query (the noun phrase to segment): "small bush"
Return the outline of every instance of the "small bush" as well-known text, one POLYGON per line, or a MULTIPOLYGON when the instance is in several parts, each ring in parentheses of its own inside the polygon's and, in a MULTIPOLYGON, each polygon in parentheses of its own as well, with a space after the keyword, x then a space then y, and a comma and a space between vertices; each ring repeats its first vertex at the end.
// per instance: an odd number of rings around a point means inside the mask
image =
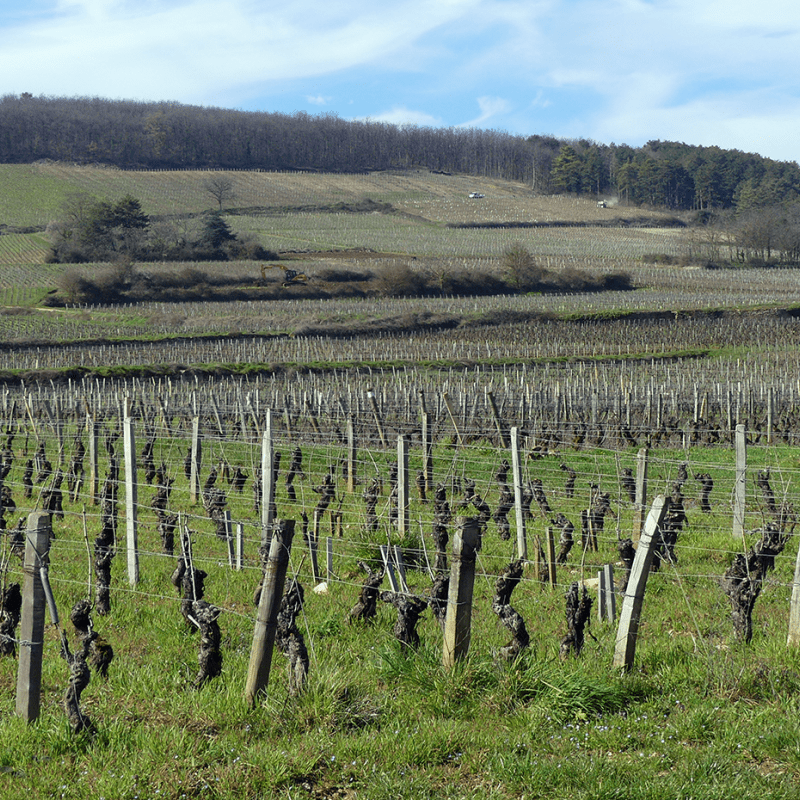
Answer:
POLYGON ((369 271, 362 272, 351 269, 330 267, 321 269, 317 272, 315 277, 321 281, 333 283, 365 282, 374 277, 373 273, 369 271))
POLYGON ((421 296, 428 293, 428 286, 426 277, 421 273, 414 270, 405 262, 396 262, 384 268, 379 274, 377 274, 373 282, 375 288, 379 294, 389 297, 398 297, 421 296))
POLYGON ((537 265, 531 253, 522 244, 514 244, 505 253, 503 259, 504 274, 508 285, 517 290, 523 292, 539 289, 542 282, 547 274, 547 270, 537 265))

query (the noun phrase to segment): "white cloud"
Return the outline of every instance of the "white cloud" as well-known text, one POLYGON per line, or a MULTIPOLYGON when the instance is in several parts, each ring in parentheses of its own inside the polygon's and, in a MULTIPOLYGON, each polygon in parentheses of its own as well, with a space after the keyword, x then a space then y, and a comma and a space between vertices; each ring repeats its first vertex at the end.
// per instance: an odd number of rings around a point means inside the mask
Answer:
POLYGON ((25 12, 3 12, 14 23, 0 24, 0 94, 93 95, 231 106, 261 98, 267 111, 273 101, 316 107, 405 124, 487 126, 525 133, 547 133, 637 144, 655 137, 706 143, 718 134, 718 144, 790 159, 800 158, 800 86, 797 75, 797 54, 800 50, 800 5, 783 0, 703 0, 451 0, 393 0, 378 6, 371 0, 297 0, 293 3, 258 0, 52 0, 49 13, 22 0, 9 0, 25 12))
POLYGON ((422 111, 413 110, 402 106, 398 106, 390 109, 390 110, 371 115, 367 118, 371 121, 378 121, 398 125, 413 125, 423 127, 437 127, 443 124, 441 119, 422 111))
MULTIPOLYGON (((333 4, 323 0, 298 0, 290 4, 249 0, 190 0, 169 4, 133 4, 108 0, 62 0, 57 17, 7 30, 0 56, 0 75, 37 94, 90 94, 199 100, 226 87, 301 78, 329 73, 376 61, 473 7, 480 0, 401 0, 381 7, 365 0, 351 0, 333 4)), ((7 86, 6 91, 23 90, 7 86)))
POLYGON ((510 105, 504 98, 483 96, 476 99, 481 113, 479 116, 468 122, 461 124, 457 127, 475 128, 483 126, 490 120, 498 115, 505 113, 510 109, 510 105))

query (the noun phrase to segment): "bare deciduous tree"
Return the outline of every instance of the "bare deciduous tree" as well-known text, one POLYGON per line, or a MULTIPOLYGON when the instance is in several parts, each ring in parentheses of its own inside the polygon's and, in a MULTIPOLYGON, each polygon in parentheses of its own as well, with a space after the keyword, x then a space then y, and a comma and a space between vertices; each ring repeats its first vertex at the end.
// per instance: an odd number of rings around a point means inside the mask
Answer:
POLYGON ((209 177, 203 181, 202 188, 212 195, 218 203, 220 212, 223 207, 223 203, 232 199, 236 196, 234 182, 229 176, 222 174, 217 174, 209 177))

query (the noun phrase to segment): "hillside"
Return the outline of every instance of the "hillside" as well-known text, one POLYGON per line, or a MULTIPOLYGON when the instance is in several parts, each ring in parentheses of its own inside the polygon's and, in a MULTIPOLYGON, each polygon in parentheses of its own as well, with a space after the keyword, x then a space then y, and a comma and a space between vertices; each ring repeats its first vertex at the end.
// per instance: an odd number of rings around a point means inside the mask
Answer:
POLYGON ((105 164, 127 169, 220 169, 331 172, 346 173, 417 169, 519 181, 542 193, 575 193, 598 197, 618 196, 630 203, 680 209, 752 208, 795 201, 800 195, 800 169, 796 163, 776 162, 758 155, 674 142, 651 141, 641 148, 579 140, 569 141, 541 135, 516 136, 493 130, 421 128, 366 121, 347 121, 332 115, 281 114, 95 98, 56 98, 8 95, 0 99, 0 163, 29 164, 46 159, 77 164, 105 164))

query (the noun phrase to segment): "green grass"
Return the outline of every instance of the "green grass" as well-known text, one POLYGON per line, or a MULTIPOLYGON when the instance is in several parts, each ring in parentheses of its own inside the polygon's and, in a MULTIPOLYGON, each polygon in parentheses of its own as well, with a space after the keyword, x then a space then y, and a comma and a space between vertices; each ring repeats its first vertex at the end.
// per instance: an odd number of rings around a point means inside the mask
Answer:
MULTIPOLYGON (((735 552, 725 500, 733 486, 730 449, 653 452, 651 492, 664 488, 680 459, 715 475, 714 512, 705 516, 689 503, 690 524, 679 540, 679 566, 650 576, 635 667, 625 675, 611 668, 615 628, 593 620, 582 658, 560 661, 557 644, 565 632, 563 595, 569 583, 615 557, 616 536, 629 530, 632 509, 614 500, 620 519, 608 524, 599 553, 588 553, 585 568, 574 551, 555 592, 525 580, 511 598, 531 631, 531 648, 512 665, 495 654, 509 637, 489 608, 494 575, 512 556, 511 544, 498 541, 491 523, 479 558, 471 654, 449 672, 441 667, 441 633, 428 612, 420 623, 421 647, 417 653, 404 652, 391 636, 394 612, 382 603, 374 626, 350 626, 346 620, 362 579, 355 560, 373 554, 376 540, 361 530, 361 497, 344 496, 344 539, 336 541, 334 568, 338 576, 325 596, 313 594, 302 538, 296 534, 291 563, 306 588, 306 609, 301 625, 313 659, 306 693, 288 696, 283 656, 276 652, 268 696, 250 711, 243 695, 253 627, 257 529, 247 524, 246 569, 238 573, 227 568, 225 550, 202 515, 190 519, 199 564, 209 573, 205 597, 222 608, 223 675, 198 692, 190 687, 196 673, 197 637, 186 633, 169 577, 175 562, 161 555, 149 505, 153 489, 140 487, 140 584, 132 590, 126 582, 124 546, 115 558, 112 615, 94 622, 117 652, 106 683, 95 676, 83 696, 83 708, 99 728, 95 737, 71 735, 59 705, 68 675, 52 625, 46 634, 42 713, 36 724, 25 727, 13 714, 16 663, 0 659, 0 787, 3 797, 277 797, 458 798, 572 797, 710 798, 735 793, 745 798, 796 796, 800 771, 799 723, 800 651, 784 646, 794 552, 784 554, 756 606, 754 642, 747 648, 733 639, 726 601, 715 582, 735 552)), ((573 519, 585 501, 585 487, 596 478, 609 489, 615 485, 616 460, 609 451, 569 452, 530 466, 543 479, 553 505, 573 519), (579 472, 579 496, 571 502, 560 493, 562 459, 579 472)), ((88 567, 79 514, 83 500, 66 506, 69 517, 54 524, 50 579, 65 628, 69 631, 68 610, 85 593, 88 567)), ((500 454, 486 444, 454 450, 440 443, 433 456, 438 480, 455 473, 474 477, 493 502, 492 475, 500 454)), ((303 442, 305 478, 297 488, 306 509, 317 501, 311 488, 343 453, 338 445, 303 442)), ((155 450, 176 480, 170 507, 191 513, 182 466, 186 439, 161 437, 155 450)), ((772 466, 775 486, 794 475, 800 452, 790 448, 751 448, 750 467, 772 466)), ((205 464, 222 457, 251 471, 260 445, 208 439, 205 464)), ((233 519, 254 520, 249 482, 244 494, 229 497, 233 519)), ((370 452, 376 466, 363 465, 362 477, 387 472, 393 453, 370 452)), ((298 517, 279 480, 278 514, 298 517)), ((428 576, 411 568, 411 586, 425 592, 428 576)), ((412 519, 429 517, 431 509, 412 499, 412 519)), ((759 523, 755 497, 748 499, 749 528, 759 523)), ((96 509, 88 506, 90 538, 97 529, 96 509)), ((18 485, 21 452, 6 485, 18 485)), ((410 470, 420 468, 420 453, 412 447, 410 470)), ((281 437, 276 444, 287 459, 290 443, 281 437)), ((541 518, 531 526, 530 536, 543 531, 541 518)), ((15 489, 20 514, 27 506, 15 489)))

